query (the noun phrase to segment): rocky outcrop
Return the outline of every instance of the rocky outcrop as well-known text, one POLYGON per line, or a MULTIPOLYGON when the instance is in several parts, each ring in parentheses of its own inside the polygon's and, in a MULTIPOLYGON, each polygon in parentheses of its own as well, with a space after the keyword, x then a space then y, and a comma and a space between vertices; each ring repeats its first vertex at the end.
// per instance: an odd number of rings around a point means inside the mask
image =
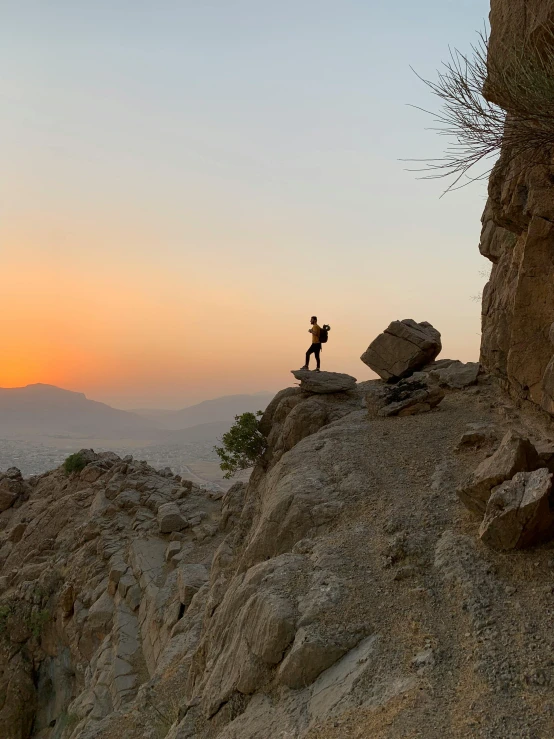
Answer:
MULTIPOLYGON (((490 279, 483 293, 481 361, 486 370, 500 378, 515 398, 529 400, 553 413, 554 388, 551 361, 554 355, 554 347, 548 339, 550 327, 554 319, 554 263, 551 256, 554 248, 554 212, 553 183, 554 171, 550 151, 528 153, 515 157, 506 145, 490 177, 488 202, 484 213, 480 252, 493 263, 490 279)), ((491 0, 491 39, 490 50, 499 65, 511 49, 521 49, 525 39, 532 39, 539 43, 552 43, 547 30, 554 17, 551 5, 543 0, 512 0, 491 0)))
POLYGON ((0 512, 4 511, 18 503, 20 503, 28 497, 29 491, 29 487, 24 481, 19 469, 12 467, 4 473, 0 473, 0 512))
POLYGON ((540 469, 533 472, 521 472, 515 475, 512 480, 504 483, 495 489, 488 502, 485 515, 480 528, 480 538, 490 547, 500 550, 518 549, 538 544, 547 536, 552 534, 554 523, 554 516, 552 512, 552 474, 546 469, 540 469))
POLYGON ((452 361, 446 366, 439 366, 430 370, 431 377, 437 381, 440 386, 459 390, 476 384, 477 382, 480 370, 480 364, 471 362, 467 363, 463 363, 458 361, 452 361))
POLYGON ((280 737, 339 739, 344 736, 471 736, 477 730, 489 737, 550 735, 552 662, 549 650, 550 623, 540 616, 551 608, 552 588, 546 581, 551 553, 547 548, 499 557, 494 548, 526 547, 549 534, 550 474, 546 468, 495 484, 517 466, 522 448, 527 466, 553 464, 552 442, 510 436, 506 400, 495 385, 480 377, 478 388, 440 390, 428 370, 393 385, 378 380, 360 384, 348 392, 314 393, 291 387, 277 394, 260 420, 268 447, 247 482, 236 482, 222 498, 133 459, 87 452, 85 469, 67 477, 62 468, 22 483, 26 493, 0 515, 0 736, 12 739, 249 739, 280 737), (503 449, 487 479, 492 487, 481 535, 488 547, 476 546, 477 526, 466 517, 453 492, 484 459, 494 438, 504 435, 503 449), (443 393, 440 412, 392 420, 367 409, 408 385, 416 395, 418 382, 443 393), (455 449, 463 433, 473 434, 461 452, 455 449), (529 687, 538 710, 529 719, 529 687))
POLYGON ((411 319, 392 322, 386 330, 375 339, 361 357, 361 360, 383 379, 392 382, 410 375, 436 359, 442 348, 440 333, 430 324, 426 322, 418 323, 411 319))
MULTIPOLYGON (((361 408, 362 394, 358 391, 353 391, 350 379, 345 381, 339 380, 349 388, 349 392, 329 392, 327 389, 320 393, 312 391, 306 392, 299 388, 288 388, 277 394, 264 413, 260 421, 260 428, 268 440, 268 450, 263 460, 268 468, 276 464, 283 455, 303 439, 315 433, 325 426, 336 421, 350 413, 361 408)), ((307 373, 318 376, 331 373, 307 373)), ((317 387, 317 378, 310 387, 317 387)), ((338 376, 349 378, 348 375, 338 376)))
POLYGON ((82 736, 135 698, 139 687, 170 653, 173 636, 183 624, 185 614, 194 613, 191 602, 207 580, 210 560, 222 536, 219 529, 220 507, 206 492, 172 475, 160 474, 144 463, 121 459, 116 455, 82 450, 86 468, 67 477, 62 468, 25 482, 14 469, 1 479, 18 495, 19 507, 4 510, 0 522, 5 526, 0 553, 0 645, 5 654, 0 660, 0 682, 5 700, 0 701, 0 735, 7 739, 82 736))
POLYGON ((493 488, 512 478, 518 472, 535 470, 538 463, 538 455, 532 443, 526 438, 513 431, 509 431, 502 440, 501 444, 494 454, 479 465, 468 481, 458 490, 458 496, 467 508, 477 514, 482 515, 485 511, 493 488))
POLYGON ((478 423, 469 424, 460 439, 457 446, 457 450, 461 451, 469 449, 476 449, 484 447, 489 447, 498 443, 498 428, 494 425, 478 423))
POLYGON ((304 392, 318 394, 328 394, 340 392, 348 392, 356 389, 356 379, 349 375, 341 373, 329 372, 322 371, 318 372, 306 370, 293 370, 292 373, 295 378, 300 381, 300 389, 304 392))

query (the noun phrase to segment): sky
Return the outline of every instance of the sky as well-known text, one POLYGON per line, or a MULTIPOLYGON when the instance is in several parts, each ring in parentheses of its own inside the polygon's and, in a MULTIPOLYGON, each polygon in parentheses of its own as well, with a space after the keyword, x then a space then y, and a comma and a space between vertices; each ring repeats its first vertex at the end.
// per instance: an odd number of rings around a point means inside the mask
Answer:
POLYGON ((276 390, 291 384, 290 370, 303 365, 311 314, 333 327, 322 355, 323 369, 347 372, 362 380, 374 376, 358 357, 393 319, 428 320, 443 333, 443 357, 477 360, 480 340, 480 294, 488 267, 477 248, 487 187, 481 182, 441 198, 446 182, 418 179, 404 159, 440 156, 444 141, 428 129, 433 121, 409 105, 438 107, 411 69, 432 78, 451 46, 468 50, 489 13, 485 0, 398 0, 394 4, 367 0, 207 0, 192 2, 185 0, 0 0, 0 265, 1 387, 14 387, 36 382, 56 384, 119 407, 178 407, 225 394, 276 390))

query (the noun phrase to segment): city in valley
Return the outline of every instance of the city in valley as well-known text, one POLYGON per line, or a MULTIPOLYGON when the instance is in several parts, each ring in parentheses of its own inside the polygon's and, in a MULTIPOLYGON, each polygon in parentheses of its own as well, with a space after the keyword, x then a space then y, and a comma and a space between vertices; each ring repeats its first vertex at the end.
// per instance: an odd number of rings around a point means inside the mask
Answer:
POLYGON ((174 473, 205 487, 226 490, 235 481, 226 479, 219 465, 220 461, 214 448, 232 424, 236 415, 250 411, 264 410, 271 397, 271 393, 226 396, 177 410, 142 409, 137 411, 123 411, 88 399, 84 395, 48 385, 36 384, 22 388, 0 389, 0 471, 17 466, 25 476, 41 474, 62 464, 68 456, 82 448, 115 452, 121 456, 132 455, 134 459, 147 462, 158 470, 169 468, 174 473))

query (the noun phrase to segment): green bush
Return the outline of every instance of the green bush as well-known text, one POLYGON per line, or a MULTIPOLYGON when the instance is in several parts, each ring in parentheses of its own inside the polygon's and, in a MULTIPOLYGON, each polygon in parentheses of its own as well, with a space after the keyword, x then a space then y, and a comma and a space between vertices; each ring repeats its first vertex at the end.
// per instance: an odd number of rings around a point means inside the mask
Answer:
POLYGON ((240 471, 254 466, 259 460, 267 448, 266 438, 260 430, 260 419, 262 411, 255 413, 249 412, 235 416, 235 423, 228 432, 223 435, 222 440, 223 447, 213 447, 221 460, 220 468, 225 472, 224 478, 228 479, 240 471))
POLYGON ((81 453, 77 452, 69 456, 65 461, 63 466, 66 474, 68 475, 74 472, 81 472, 87 464, 87 462, 81 453))

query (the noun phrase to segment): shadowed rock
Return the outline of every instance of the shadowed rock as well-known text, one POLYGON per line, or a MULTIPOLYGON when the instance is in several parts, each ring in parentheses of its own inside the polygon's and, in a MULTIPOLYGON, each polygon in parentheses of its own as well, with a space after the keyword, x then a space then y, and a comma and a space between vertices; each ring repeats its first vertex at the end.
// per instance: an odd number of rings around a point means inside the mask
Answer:
POLYGON ((380 382, 368 383, 365 394, 366 404, 370 415, 377 415, 386 417, 393 416, 407 416, 430 411, 444 399, 445 393, 434 383, 428 381, 428 376, 422 373, 417 374, 392 386, 380 382))
POLYGON ((480 364, 476 362, 463 363, 459 361, 451 362, 447 367, 440 367, 431 371, 431 376, 438 381, 439 385, 454 389, 462 389, 474 385, 477 381, 480 369, 480 364))
POLYGON ((399 398, 396 400, 392 400, 383 408, 379 411, 379 415, 384 417, 414 415, 420 413, 428 412, 441 403, 445 396, 444 391, 434 384, 428 384, 419 380, 411 381, 409 380, 393 387, 399 392, 391 394, 391 398, 399 398))
POLYGON ((546 469, 540 469, 533 472, 521 472, 515 475, 513 479, 502 484, 494 490, 489 500, 484 518, 480 528, 480 536, 483 542, 494 549, 502 550, 519 549, 540 543, 553 527, 554 517, 550 509, 550 501, 552 486, 552 474, 546 469))
POLYGON ((512 478, 517 472, 525 472, 535 469, 538 464, 538 456, 534 447, 528 439, 522 437, 514 431, 509 431, 502 440, 498 449, 494 454, 479 465, 467 483, 458 490, 458 496, 468 509, 478 514, 484 513, 493 488, 512 478))
POLYGON ((442 348, 440 333, 430 324, 426 322, 418 323, 411 319, 392 322, 387 329, 374 340, 360 359, 386 381, 394 381, 407 376, 433 362, 440 352, 442 348))

